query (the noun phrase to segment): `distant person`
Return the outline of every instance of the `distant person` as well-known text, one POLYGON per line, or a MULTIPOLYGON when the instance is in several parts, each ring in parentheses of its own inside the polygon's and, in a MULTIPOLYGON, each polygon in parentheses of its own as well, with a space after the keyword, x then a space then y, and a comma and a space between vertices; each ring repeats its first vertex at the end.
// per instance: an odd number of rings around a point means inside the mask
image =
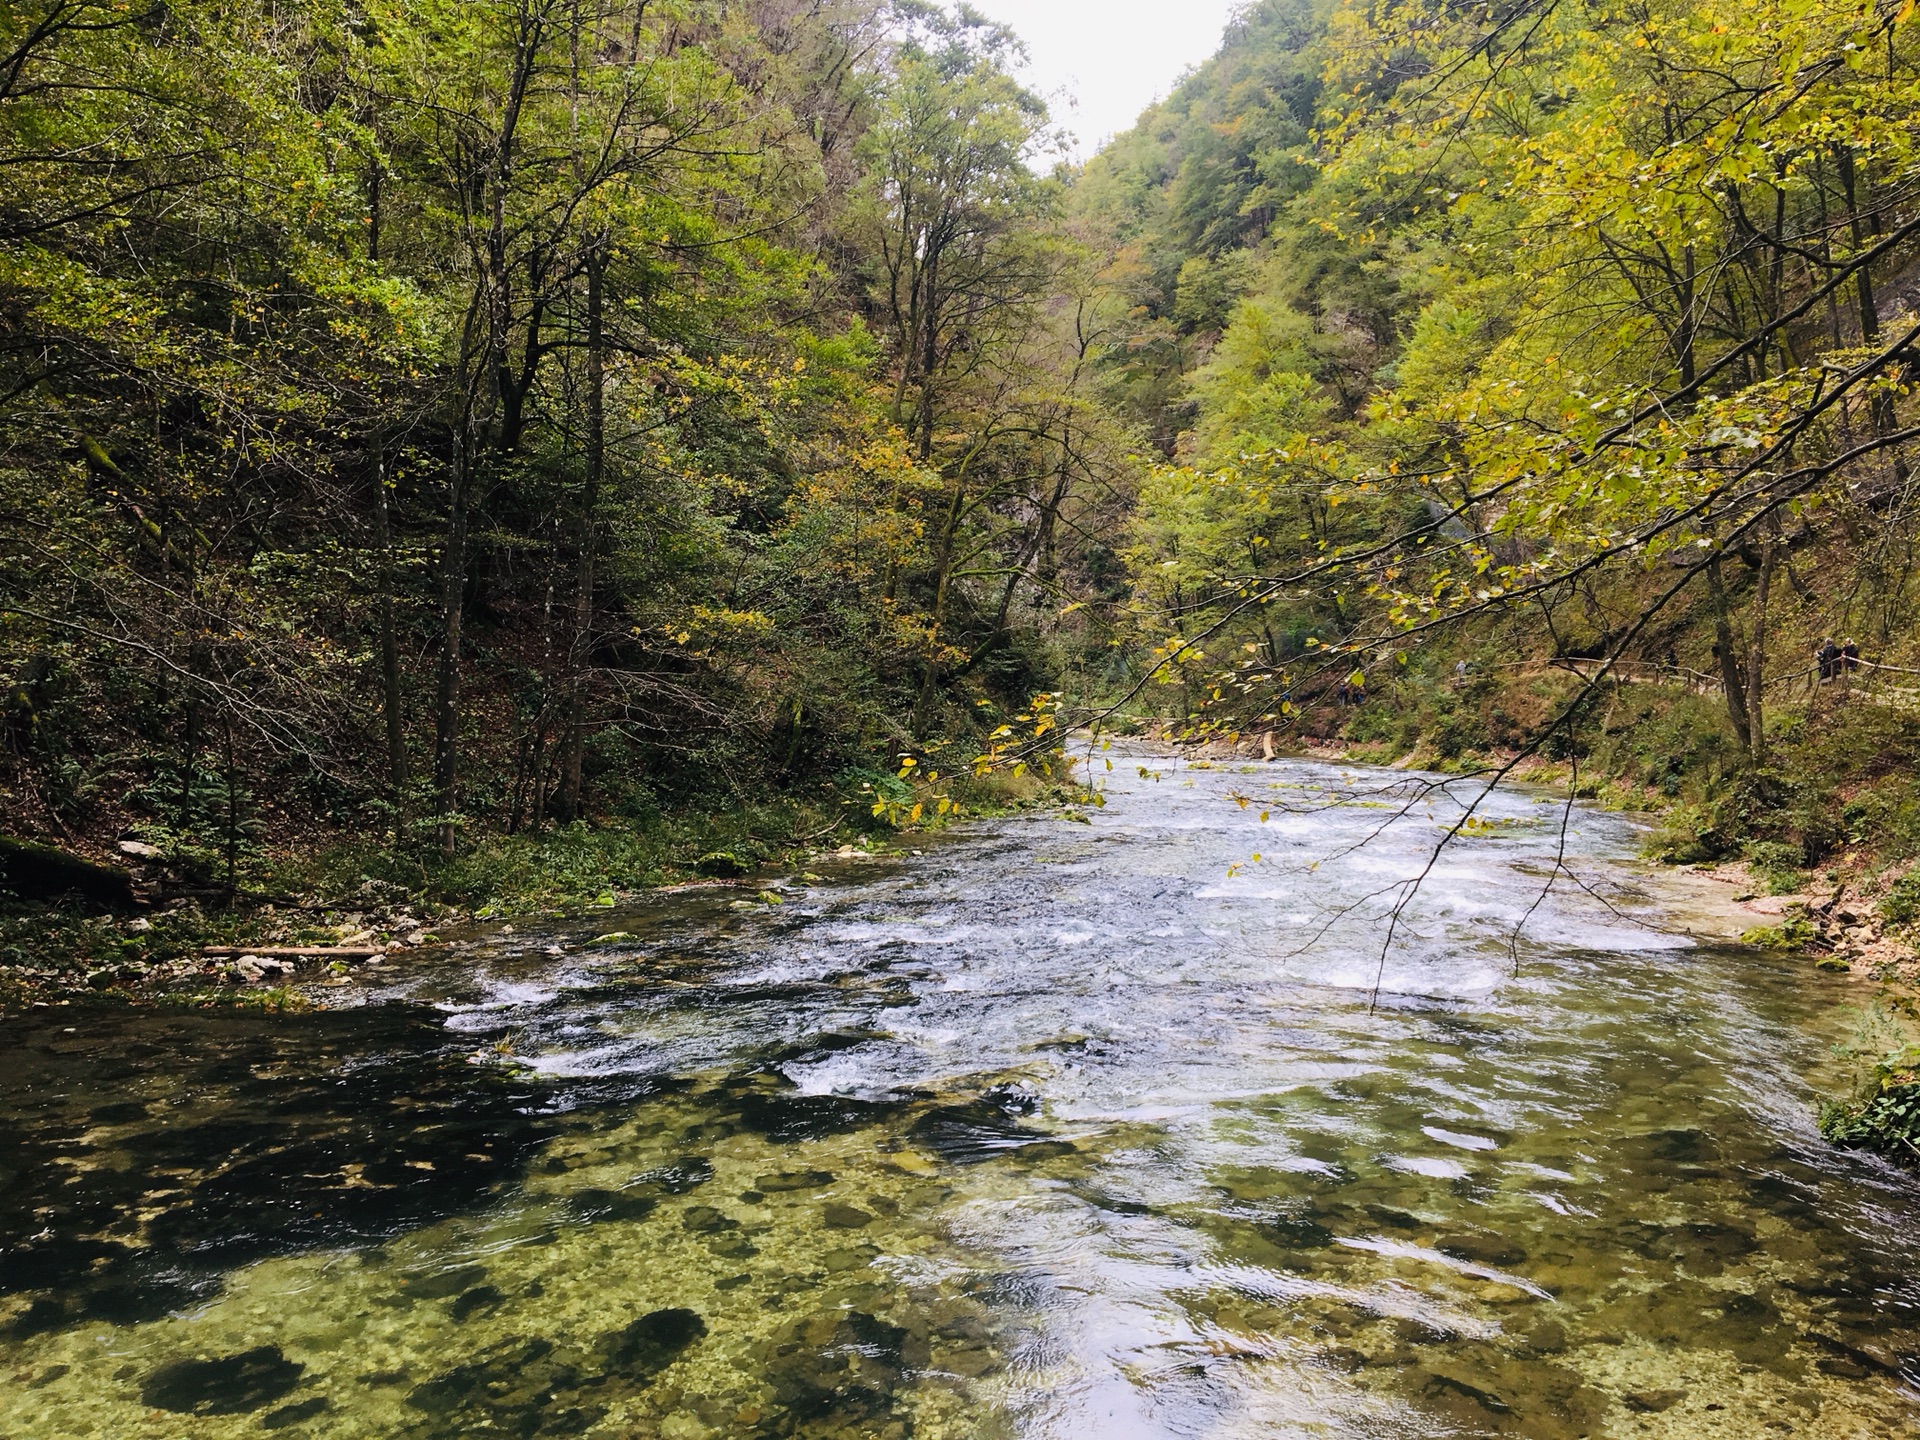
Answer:
POLYGON ((1348 676, 1342 688, 1342 702, 1356 708, 1364 702, 1366 691, 1366 678, 1363 670, 1357 666, 1348 676))
POLYGON ((1848 638, 1841 647, 1841 655, 1845 670, 1851 672, 1859 669, 1861 664, 1861 656, 1859 646, 1855 640, 1848 638))
POLYGON ((1822 684, 1835 678, 1841 653, 1840 647, 1830 638, 1826 638, 1815 650, 1815 658, 1818 668, 1818 677, 1822 684))

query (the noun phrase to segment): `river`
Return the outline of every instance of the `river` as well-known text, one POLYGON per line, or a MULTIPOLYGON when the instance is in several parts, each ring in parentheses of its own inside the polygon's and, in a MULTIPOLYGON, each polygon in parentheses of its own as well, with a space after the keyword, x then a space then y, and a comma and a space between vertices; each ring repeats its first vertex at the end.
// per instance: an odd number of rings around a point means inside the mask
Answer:
POLYGON ((0 1027, 0 1438, 541 1436, 1132 1439, 1136 1437, 1883 1437, 1920 1434, 1920 1185, 1882 1160, 1825 1147, 1813 1125, 1817 1083, 1857 1024, 1862 989, 1795 960, 1675 936, 1633 866, 1630 822, 1507 791, 1437 860, 1433 847, 1471 787, 1301 762, 1212 766, 1096 754, 1105 808, 963 825, 911 855, 826 860, 768 893, 694 890, 587 920, 522 922, 321 992, 332 1008, 289 1015, 40 1011, 0 1027), (1432 863, 1385 944, 1395 885, 1432 863))

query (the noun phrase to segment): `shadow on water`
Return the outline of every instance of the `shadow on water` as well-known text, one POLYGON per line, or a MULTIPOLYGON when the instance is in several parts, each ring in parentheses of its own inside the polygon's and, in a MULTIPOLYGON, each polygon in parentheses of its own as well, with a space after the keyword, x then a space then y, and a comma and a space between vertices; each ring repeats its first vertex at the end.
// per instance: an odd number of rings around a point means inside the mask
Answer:
POLYGON ((26 1297, 9 1326, 19 1336, 91 1319, 126 1325, 155 1319, 217 1292, 224 1271, 271 1254, 375 1240, 485 1201, 504 1187, 551 1126, 540 1117, 544 1089, 468 1063, 471 1038, 450 1036, 434 1013, 403 1005, 382 1005, 349 1012, 267 1016, 253 1014, 116 1012, 73 1014, 71 1023, 24 1017, 1 1025, 0 1105, 9 1139, 0 1161, 0 1295, 26 1297))
POLYGON ((361 1008, 296 1016, 120 1015, 10 1025, 0 1121, 14 1141, 0 1160, 0 1436, 218 1440, 273 1431, 329 1439, 568 1435, 759 1440, 1156 1440, 1160 1437, 1462 1437, 1872 1440, 1920 1432, 1920 1296, 1914 1183, 1880 1161, 1828 1150, 1812 1128, 1810 1077, 1848 1025, 1844 985, 1783 959, 1699 947, 1660 932, 1622 861, 1634 837, 1617 818, 1580 816, 1570 847, 1590 887, 1533 905, 1559 830, 1524 793, 1496 801, 1489 828, 1436 865, 1386 962, 1383 1003, 1370 1007, 1382 889, 1420 867, 1448 802, 1416 807, 1366 844, 1407 778, 1287 764, 1213 772, 1160 763, 1116 785, 1093 828, 1037 818, 978 827, 907 866, 851 866, 772 909, 679 895, 616 918, 625 942, 562 926, 488 939, 374 987, 361 1008), (471 1061, 505 1036, 517 1064, 471 1061), (1532 911, 1515 975, 1510 925, 1532 911))

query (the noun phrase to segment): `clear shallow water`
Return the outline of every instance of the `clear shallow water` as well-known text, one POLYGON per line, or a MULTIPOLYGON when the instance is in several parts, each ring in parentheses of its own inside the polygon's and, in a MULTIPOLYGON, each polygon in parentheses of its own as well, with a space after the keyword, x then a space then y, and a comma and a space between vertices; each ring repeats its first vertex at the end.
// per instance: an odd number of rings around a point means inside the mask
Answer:
POLYGON ((1626 822, 1579 813, 1563 841, 1576 876, 1541 894, 1561 839, 1561 811, 1519 793, 1496 801, 1493 826, 1435 863, 1380 965, 1391 886, 1426 865, 1449 802, 1406 804, 1409 777, 1289 763, 1210 770, 1116 758, 1108 804, 1087 826, 1047 817, 985 824, 906 862, 843 862, 769 906, 695 892, 585 924, 495 934, 351 992, 361 1007, 295 1017, 127 1016, 0 1026, 0 1437, 902 1437, 1873 1437, 1920 1434, 1919 1186, 1874 1159, 1829 1151, 1813 1132, 1811 1085, 1856 993, 1801 963, 1692 947, 1634 889, 1626 822))

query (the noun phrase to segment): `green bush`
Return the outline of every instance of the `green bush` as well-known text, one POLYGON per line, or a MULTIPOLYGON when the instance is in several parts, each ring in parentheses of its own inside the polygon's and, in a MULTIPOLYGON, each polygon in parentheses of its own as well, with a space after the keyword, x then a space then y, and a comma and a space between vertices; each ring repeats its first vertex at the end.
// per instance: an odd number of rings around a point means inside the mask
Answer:
POLYGON ((1862 1093, 1853 1100, 1830 1102, 1821 1108, 1820 1125, 1824 1136, 1836 1144, 1882 1149, 1910 1157, 1920 1154, 1920 1047, 1911 1046, 1885 1058, 1875 1068, 1862 1093))
POLYGON ((1744 932, 1740 938, 1743 943, 1774 950, 1795 951, 1803 950, 1818 938, 1818 932, 1810 921, 1803 915, 1787 917, 1779 926, 1755 927, 1744 932))
POLYGON ((1672 864, 1697 864, 1710 862, 1726 857, 1730 848, 1718 825, 1716 816, 1699 806, 1683 804, 1674 807, 1647 839, 1645 850, 1649 858, 1672 864))
POLYGON ((1761 840, 1748 842, 1744 848, 1744 855, 1756 880, 1772 895, 1796 894, 1803 886, 1806 879, 1800 867, 1804 864, 1804 853, 1801 847, 1782 842, 1761 840))
POLYGON ((1893 881, 1887 893, 1878 903, 1878 911, 1883 919, 1894 925, 1910 925, 1920 918, 1920 867, 1893 881))

